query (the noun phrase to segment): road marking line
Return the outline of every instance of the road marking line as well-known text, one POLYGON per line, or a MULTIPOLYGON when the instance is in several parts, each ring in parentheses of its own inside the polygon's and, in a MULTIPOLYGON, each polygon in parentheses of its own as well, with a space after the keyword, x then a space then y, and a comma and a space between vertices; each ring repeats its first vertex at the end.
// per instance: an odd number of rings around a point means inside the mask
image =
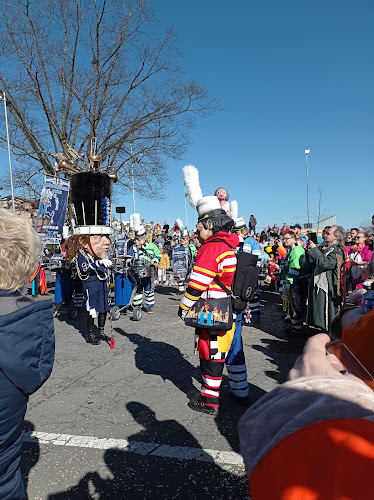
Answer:
POLYGON ((185 460, 189 460, 236 465, 243 465, 243 460, 240 454, 233 452, 206 449, 189 447, 164 445, 156 443, 150 443, 135 441, 130 442, 124 439, 104 438, 100 438, 89 436, 84 436, 64 434, 26 431, 24 435, 25 442, 48 444, 53 445, 97 449, 117 449, 142 455, 146 455, 185 460))

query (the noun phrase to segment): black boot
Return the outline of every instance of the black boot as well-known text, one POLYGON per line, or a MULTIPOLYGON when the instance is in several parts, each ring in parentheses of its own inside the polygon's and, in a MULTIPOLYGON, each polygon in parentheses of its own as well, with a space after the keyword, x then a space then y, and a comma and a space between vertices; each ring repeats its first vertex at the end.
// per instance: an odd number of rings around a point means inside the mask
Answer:
POLYGON ((100 340, 93 334, 94 321, 92 317, 88 312, 87 315, 86 319, 87 323, 87 327, 86 342, 92 345, 98 345, 100 344, 100 340))
POLYGON ((92 345, 98 345, 100 344, 100 340, 94 335, 93 331, 88 331, 86 335, 86 342, 92 345))
POLYGON ((98 335, 98 339, 107 341, 108 337, 106 336, 104 332, 104 328, 99 328, 98 335))
POLYGON ((98 338, 101 340, 107 340, 107 338, 104 332, 104 330, 106 318, 107 313, 106 312, 104 313, 99 313, 98 318, 98 325, 99 329, 98 338))

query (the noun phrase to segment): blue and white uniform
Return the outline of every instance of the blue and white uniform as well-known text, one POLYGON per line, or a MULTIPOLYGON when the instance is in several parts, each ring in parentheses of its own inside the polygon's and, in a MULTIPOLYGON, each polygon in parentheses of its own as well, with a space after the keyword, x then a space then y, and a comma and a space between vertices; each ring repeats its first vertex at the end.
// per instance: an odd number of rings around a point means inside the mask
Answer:
POLYGON ((76 264, 78 275, 82 282, 83 291, 86 299, 86 308, 92 318, 96 318, 98 314, 108 312, 110 308, 109 303, 108 272, 104 266, 100 264, 100 261, 96 259, 89 253, 82 249, 78 253, 76 260, 76 264))
MULTIPOLYGON (((141 306, 143 302, 143 289, 144 291, 144 297, 145 307, 148 309, 154 308, 155 300, 154 290, 152 286, 152 270, 150 266, 147 272, 147 276, 141 278, 141 282, 138 287, 133 300, 133 306, 141 306)), ((135 260, 142 260, 156 264, 161 260, 161 254, 159 248, 153 243, 149 242, 139 249, 135 244, 129 249, 128 254, 135 257, 135 260)))
MULTIPOLYGON (((260 321, 260 298, 258 282, 253 297, 248 303, 247 311, 247 315, 245 318, 246 323, 250 323, 252 319, 254 323, 260 321)), ((243 245, 243 252, 251 253, 258 256, 258 260, 257 265, 260 266, 261 264, 261 250, 259 244, 257 240, 249 236, 244 240, 243 245)), ((243 318, 244 320, 244 313, 243 318)))
MULTIPOLYGON (((233 340, 225 362, 227 367, 229 383, 233 395, 238 397, 247 398, 249 394, 249 386, 247 378, 247 371, 242 339, 242 331, 244 316, 244 311, 236 316, 235 324, 235 328, 233 340)), ((259 256, 261 253, 258 242, 253 238, 249 237, 244 240, 239 235, 240 242, 237 248, 237 252, 243 252, 252 253, 259 256)), ((258 310, 259 308, 259 297, 258 299, 258 310)))

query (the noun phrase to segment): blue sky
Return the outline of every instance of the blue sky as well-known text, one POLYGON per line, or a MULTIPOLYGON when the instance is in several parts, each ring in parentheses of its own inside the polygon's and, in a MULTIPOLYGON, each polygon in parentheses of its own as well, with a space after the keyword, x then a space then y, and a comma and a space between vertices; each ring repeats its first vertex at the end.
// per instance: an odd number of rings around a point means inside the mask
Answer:
MULTIPOLYGON (((148 201, 136 196, 136 210, 147 220, 173 222, 177 217, 186 223, 182 166, 193 163, 199 170, 201 187, 204 195, 211 195, 218 186, 226 187, 232 200, 238 200, 239 214, 247 220, 252 212, 260 225, 306 222, 306 198, 305 149, 309 149, 309 194, 311 211, 318 211, 318 185, 322 188, 322 210, 337 216, 337 223, 349 227, 369 222, 374 209, 371 180, 373 169, 374 65, 374 37, 373 33, 374 7, 372 0, 312 0, 231 0, 152 0, 152 4, 158 17, 161 31, 173 24, 183 53, 181 64, 187 80, 194 79, 206 87, 211 95, 220 98, 222 111, 200 120, 190 136, 191 144, 181 161, 168 162, 169 183, 165 187, 165 199, 148 201)), ((132 210, 132 194, 116 196, 117 205, 125 205, 128 215, 132 210)), ((196 220, 196 212, 188 206, 188 227, 192 227, 196 220)))
MULTIPOLYGON (((305 149, 309 149, 309 194, 311 211, 318 212, 318 185, 322 188, 322 210, 337 216, 337 222, 347 227, 369 222, 374 209, 370 175, 373 171, 374 59, 374 39, 372 25, 374 18, 374 5, 373 1, 319 0, 308 1, 254 0, 215 1, 211 0, 160 0, 152 2, 163 26, 174 25, 183 51, 182 65, 187 77, 195 79, 208 88, 211 94, 220 98, 223 111, 201 120, 191 135, 191 144, 182 161, 169 163, 170 183, 166 189, 167 200, 148 202, 137 198, 136 209, 148 220, 171 221, 179 216, 185 224, 182 166, 192 162, 199 170, 203 195, 211 195, 220 184, 226 187, 232 200, 238 200, 240 215, 247 219, 254 213, 260 226, 306 221, 306 186, 305 149)), ((188 207, 188 226, 195 222, 195 211, 188 207)), ((131 208, 131 196, 123 199, 131 208)))

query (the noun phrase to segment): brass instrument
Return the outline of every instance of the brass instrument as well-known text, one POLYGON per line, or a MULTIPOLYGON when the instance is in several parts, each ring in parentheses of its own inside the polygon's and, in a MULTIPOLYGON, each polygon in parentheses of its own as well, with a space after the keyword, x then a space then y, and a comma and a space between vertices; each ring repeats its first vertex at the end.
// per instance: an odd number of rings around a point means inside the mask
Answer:
POLYGON ((89 156, 90 164, 90 170, 98 171, 100 168, 103 159, 101 154, 92 154, 89 156))
POLYGON ((284 288, 282 295, 283 311, 287 313, 288 316, 293 317, 295 313, 298 308, 297 299, 295 291, 290 289, 284 288))
POLYGON ((118 182, 118 172, 116 172, 112 174, 108 174, 108 177, 112 179, 111 180, 115 183, 118 182))
POLYGON ((60 172, 72 175, 73 174, 80 170, 77 166, 67 159, 63 159, 58 162, 56 169, 55 167, 55 169, 56 173, 60 172))
MULTIPOLYGON (((47 151, 44 152, 56 159, 55 174, 63 173, 67 176, 71 176, 79 172, 86 171, 103 172, 101 167, 104 159, 101 153, 97 153, 97 138, 93 137, 91 140, 91 154, 88 155, 89 165, 88 167, 85 161, 85 154, 81 155, 76 151, 65 141, 67 153, 62 153, 58 152, 54 154, 47 151), (78 163, 78 160, 84 163, 81 167, 78 163)), ((117 170, 113 173, 108 175, 114 183, 118 182, 119 178, 117 170)), ((115 166, 107 166, 106 171, 115 169, 115 166)))

